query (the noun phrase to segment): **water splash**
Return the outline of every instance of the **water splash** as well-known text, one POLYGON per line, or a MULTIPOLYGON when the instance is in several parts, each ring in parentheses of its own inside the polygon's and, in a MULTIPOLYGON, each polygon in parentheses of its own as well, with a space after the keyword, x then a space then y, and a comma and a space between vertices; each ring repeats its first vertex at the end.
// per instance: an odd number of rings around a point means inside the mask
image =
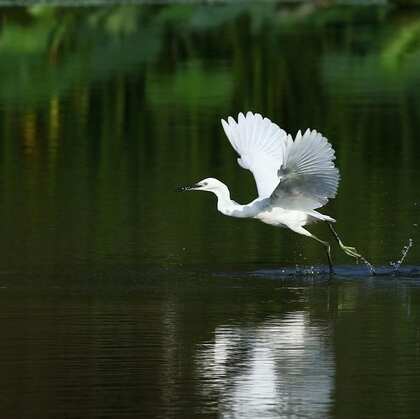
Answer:
POLYGON ((409 251, 413 245, 414 242, 413 241, 410 237, 408 243, 408 244, 404 246, 402 250, 401 251, 401 258, 396 262, 390 262, 390 264, 393 268, 395 273, 397 273, 400 267, 404 261, 409 251))
POLYGON ((313 276, 322 275, 323 273, 324 272, 320 269, 313 266, 306 267, 298 265, 295 265, 295 272, 294 274, 298 276, 313 276))
POLYGON ((374 266, 362 256, 360 255, 359 259, 366 265, 371 275, 376 275, 376 272, 374 266))

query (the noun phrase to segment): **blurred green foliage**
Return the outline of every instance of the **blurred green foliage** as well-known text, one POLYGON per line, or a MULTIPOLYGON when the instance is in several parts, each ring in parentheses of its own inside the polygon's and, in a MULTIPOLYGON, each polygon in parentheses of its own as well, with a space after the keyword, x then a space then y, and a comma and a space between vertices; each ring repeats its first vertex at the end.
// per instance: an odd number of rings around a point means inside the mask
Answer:
MULTIPOLYGON (((348 243, 356 246, 376 265, 399 259, 400 250, 410 236, 418 243, 419 198, 420 48, 420 16, 409 0, 370 6, 317 5, 313 2, 285 6, 274 3, 184 4, 66 8, 44 6, 0 9, 0 204, 2 274, 28 271, 35 278, 34 272, 59 272, 61 278, 75 278, 81 266, 88 266, 88 278, 105 271, 110 282, 117 279, 153 281, 167 268, 180 269, 172 287, 153 288, 153 294, 176 295, 180 307, 165 303, 158 315, 172 309, 190 320, 192 311, 185 311, 184 265, 198 264, 223 265, 223 272, 248 263, 272 266, 326 264, 323 248, 290 232, 251 222, 228 219, 216 214, 213 197, 176 195, 173 187, 209 176, 219 177, 229 185, 234 199, 244 203, 256 197, 251 174, 241 170, 219 124, 220 118, 250 109, 267 115, 291 133, 310 126, 324 133, 334 145, 342 178, 338 196, 324 211, 338 219, 338 229, 348 243), (145 275, 141 266, 153 266, 154 276, 145 275)), ((405 374, 419 350, 413 343, 419 332, 403 320, 410 314, 414 320, 419 304, 405 296, 392 300, 395 289, 383 293, 381 306, 370 282, 360 287, 343 280, 338 288, 332 283, 322 305, 310 296, 321 287, 293 286, 284 303, 273 298, 279 287, 269 287, 270 294, 256 297, 261 305, 274 305, 263 317, 268 318, 290 304, 299 312, 314 306, 307 321, 316 321, 326 306, 336 330, 336 350, 343 352, 337 367, 336 398, 345 418, 364 417, 354 406, 388 409, 392 416, 395 403, 405 405, 408 411, 418 411, 417 398, 395 390, 399 398, 366 403, 366 387, 386 396, 376 377, 397 359, 402 383, 388 382, 392 389, 415 389, 417 374, 405 374), (365 364, 363 352, 349 360, 350 342, 365 340, 372 351, 371 363, 365 364), (348 399, 348 385, 356 373, 367 380, 361 391, 348 399), (391 347, 379 361, 375 349, 379 330, 380 348, 391 347), (351 311, 360 316, 355 325, 351 311), (363 310, 372 310, 372 316, 365 316, 363 310)), ((237 294, 241 287, 233 276, 229 291, 219 286, 212 276, 202 287, 201 301, 194 294, 194 304, 205 302, 193 333, 187 328, 177 328, 175 333, 213 336, 214 326, 202 327, 212 309, 220 324, 233 318, 226 309, 234 298, 240 314, 248 323, 254 296, 247 301, 237 294), (214 312, 215 293, 222 296, 222 303, 214 312)), ((420 252, 418 244, 410 253, 406 262, 419 264, 420 252)), ((200 281, 191 269, 188 293, 197 293, 194 284, 200 281)), ((349 263, 348 259, 336 253, 337 263, 349 263)), ((317 235, 327 237, 328 232, 318 225, 317 235)), ((95 282, 93 305, 99 292, 95 282)), ((45 295, 37 305, 44 309, 45 295)))
MULTIPOLYGON (((417 124, 420 120, 420 17, 411 9, 382 6, 363 7, 300 5, 281 6, 275 3, 214 4, 118 5, 107 7, 61 8, 43 7, 0 9, 0 119, 2 146, 0 151, 3 203, 0 214, 5 221, 4 237, 26 237, 25 228, 34 230, 33 241, 42 240, 46 247, 60 249, 55 231, 65 231, 66 245, 81 255, 100 249, 100 254, 110 254, 132 242, 137 246, 131 250, 133 259, 157 260, 165 264, 188 257, 180 249, 191 248, 190 260, 219 257, 235 260, 277 261, 280 253, 285 261, 296 260, 296 248, 324 262, 322 248, 295 237, 291 246, 290 234, 250 223, 238 225, 219 218, 217 224, 224 227, 216 247, 201 239, 209 234, 208 218, 216 216, 208 198, 192 201, 179 199, 164 217, 154 210, 162 206, 161 192, 176 183, 212 176, 219 177, 232 187, 234 199, 243 202, 254 198, 253 178, 238 169, 233 151, 229 148, 218 122, 221 117, 250 109, 266 114, 290 132, 313 126, 327 135, 335 146, 342 177, 340 193, 326 211, 344 222, 339 227, 347 241, 359 246, 373 262, 393 260, 416 224, 416 181, 417 124), (57 229, 47 228, 40 214, 49 214, 47 221, 57 229), (354 229, 355 220, 363 220, 362 228, 354 229), (390 232, 387 228, 390 222, 400 227, 390 232), (148 195, 147 203, 138 199, 138 194, 148 195), (30 178, 22 177, 22 170, 30 172, 30 178), (23 198, 27 204, 22 208, 17 204, 23 198), (79 240, 91 231, 88 240, 79 240), (59 218, 60 210, 69 217, 59 218)), ((22 253, 19 242, 2 249, 12 260, 22 253)), ((39 260, 50 257, 41 251, 31 256, 39 260)))
MULTIPOLYGON (((312 3, 286 7, 273 3, 235 3, 194 6, 176 3, 156 6, 117 5, 104 8, 65 9, 39 5, 18 9, 4 9, 0 35, 0 52, 3 58, 0 63, 0 100, 5 104, 33 103, 52 93, 60 95, 65 94, 77 81, 98 80, 111 77, 117 69, 126 73, 137 71, 139 63, 146 63, 159 66, 167 52, 163 46, 168 36, 172 37, 172 48, 170 52, 178 64, 192 59, 198 63, 203 47, 200 34, 215 32, 229 33, 228 42, 234 42, 240 35, 239 28, 245 25, 249 26, 251 37, 263 37, 264 32, 269 34, 263 42, 276 43, 280 33, 309 27, 318 33, 345 25, 349 26, 349 47, 361 42, 369 56, 355 70, 366 74, 366 80, 375 84, 383 80, 384 91, 388 90, 389 83, 401 84, 401 80, 416 79, 417 58, 420 52, 420 21, 411 11, 405 15, 403 11, 387 6, 363 6, 353 7, 343 6, 317 7, 312 3), (365 30, 366 25, 374 29, 374 37, 365 30)), ((203 71, 200 64, 173 73, 172 89, 186 91, 186 96, 191 96, 197 90, 194 84, 203 82, 203 71), (190 88, 184 83, 191 83, 190 88)), ((333 86, 337 83, 335 66, 343 66, 340 56, 351 57, 346 50, 332 51, 331 57, 326 57, 323 64, 326 80, 333 86)), ((222 41, 217 45, 217 35, 211 35, 209 49, 223 60, 226 56, 226 52, 235 45, 222 41)), ((230 95, 232 82, 217 80, 217 75, 211 90, 218 89, 216 96, 230 95)), ((157 93, 155 87, 148 90, 157 93)), ((198 95, 194 100, 200 100, 198 95)))

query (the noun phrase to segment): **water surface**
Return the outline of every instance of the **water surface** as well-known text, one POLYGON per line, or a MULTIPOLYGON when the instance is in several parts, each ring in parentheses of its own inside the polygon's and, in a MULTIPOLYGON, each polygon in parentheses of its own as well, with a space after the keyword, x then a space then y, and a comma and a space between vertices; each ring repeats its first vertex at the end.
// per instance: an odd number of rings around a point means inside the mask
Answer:
MULTIPOLYGON (((0 344, 0 407, 3 416, 11 418, 101 417, 346 418, 416 418, 420 416, 420 297, 419 196, 420 50, 420 19, 416 12, 389 8, 286 8, 270 3, 257 6, 244 3, 214 6, 177 4, 153 6, 117 5, 104 8, 1 8, 0 46, 0 215, 2 222, 0 241, 0 322, 3 335, 0 344), (247 202, 256 197, 252 176, 238 167, 235 155, 222 131, 219 118, 250 109, 268 115, 290 133, 309 127, 322 131, 334 146, 342 177, 338 197, 322 210, 338 220, 337 228, 347 243, 354 245, 379 269, 377 277, 368 276, 368 270, 334 249, 337 276, 327 276, 324 251, 318 244, 293 233, 248 220, 229 219, 216 212, 214 197, 203 194, 175 194, 174 188, 213 175, 228 184, 236 201, 247 202), (389 263, 398 261, 410 237, 415 241, 398 275, 389 263)), ((320 237, 331 239, 327 227, 316 224, 311 230, 320 237)))

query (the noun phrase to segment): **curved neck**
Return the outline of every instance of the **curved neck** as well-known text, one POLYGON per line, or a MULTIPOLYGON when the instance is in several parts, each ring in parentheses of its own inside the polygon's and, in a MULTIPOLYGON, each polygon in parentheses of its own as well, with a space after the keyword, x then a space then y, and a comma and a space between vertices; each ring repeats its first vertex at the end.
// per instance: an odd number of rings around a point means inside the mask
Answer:
POLYGON ((212 192, 216 195, 217 199, 217 207, 220 212, 224 213, 223 209, 226 209, 230 207, 234 204, 230 197, 230 192, 227 186, 223 184, 218 187, 218 188, 211 191, 212 192))
POLYGON ((243 218, 248 218, 254 216, 253 211, 250 211, 251 208, 247 205, 242 205, 237 203, 230 198, 230 194, 229 190, 226 185, 222 184, 218 189, 210 190, 217 196, 217 207, 218 211, 225 215, 234 217, 243 218))

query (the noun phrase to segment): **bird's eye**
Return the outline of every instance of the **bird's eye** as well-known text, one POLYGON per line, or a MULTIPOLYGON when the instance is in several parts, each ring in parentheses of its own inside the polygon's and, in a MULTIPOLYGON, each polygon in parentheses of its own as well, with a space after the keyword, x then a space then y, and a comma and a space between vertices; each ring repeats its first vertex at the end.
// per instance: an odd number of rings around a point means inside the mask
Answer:
POLYGON ((204 181, 203 186, 207 186, 207 184, 209 183, 205 182, 204 181))

